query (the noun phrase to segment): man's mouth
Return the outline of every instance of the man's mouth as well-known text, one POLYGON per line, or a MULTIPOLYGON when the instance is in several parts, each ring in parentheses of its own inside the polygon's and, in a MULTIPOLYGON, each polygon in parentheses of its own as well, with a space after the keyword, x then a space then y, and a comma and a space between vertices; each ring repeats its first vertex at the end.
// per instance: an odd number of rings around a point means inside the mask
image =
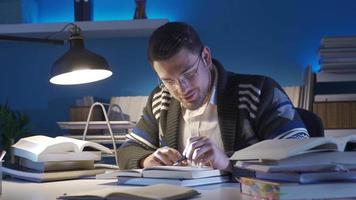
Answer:
POLYGON ((191 102, 195 100, 196 92, 194 91, 191 92, 187 94, 189 95, 184 95, 182 98, 183 100, 187 102, 191 102))

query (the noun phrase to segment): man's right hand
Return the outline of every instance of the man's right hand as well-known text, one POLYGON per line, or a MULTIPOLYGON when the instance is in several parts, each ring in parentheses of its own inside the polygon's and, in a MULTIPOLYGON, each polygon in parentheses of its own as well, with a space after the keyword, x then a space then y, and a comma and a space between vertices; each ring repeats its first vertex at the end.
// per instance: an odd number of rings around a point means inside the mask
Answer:
POLYGON ((143 168, 151 167, 153 166, 172 165, 180 158, 183 156, 175 149, 168 147, 162 147, 156 150, 156 151, 140 161, 140 166, 143 168))

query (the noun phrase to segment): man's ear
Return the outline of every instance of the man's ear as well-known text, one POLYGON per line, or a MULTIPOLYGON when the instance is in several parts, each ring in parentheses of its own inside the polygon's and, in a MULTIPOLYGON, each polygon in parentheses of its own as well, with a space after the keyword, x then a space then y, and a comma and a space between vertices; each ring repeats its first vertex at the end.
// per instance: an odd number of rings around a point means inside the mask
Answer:
POLYGON ((205 65, 209 68, 213 67, 212 66, 212 59, 211 55, 210 48, 206 46, 204 46, 202 53, 202 58, 205 65))

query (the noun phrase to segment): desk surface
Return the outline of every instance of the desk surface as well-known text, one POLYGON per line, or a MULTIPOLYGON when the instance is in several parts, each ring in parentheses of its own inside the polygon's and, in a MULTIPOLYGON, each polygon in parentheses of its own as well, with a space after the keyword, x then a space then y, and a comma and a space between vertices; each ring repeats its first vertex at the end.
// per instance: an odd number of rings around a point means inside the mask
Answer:
MULTIPOLYGON (((59 196, 65 193, 71 193, 96 189, 111 187, 129 187, 127 186, 120 186, 116 185, 116 180, 112 180, 80 179, 80 180, 57 181, 55 182, 39 183, 27 182, 19 180, 3 180, 2 187, 2 191, 1 200, 24 200, 22 199, 31 200, 55 200, 59 196)), ((228 200, 232 199, 236 200, 238 199, 242 199, 239 191, 239 187, 238 183, 226 183, 222 184, 219 184, 195 187, 201 194, 198 198, 193 199, 207 199, 216 200, 221 199, 228 200)))

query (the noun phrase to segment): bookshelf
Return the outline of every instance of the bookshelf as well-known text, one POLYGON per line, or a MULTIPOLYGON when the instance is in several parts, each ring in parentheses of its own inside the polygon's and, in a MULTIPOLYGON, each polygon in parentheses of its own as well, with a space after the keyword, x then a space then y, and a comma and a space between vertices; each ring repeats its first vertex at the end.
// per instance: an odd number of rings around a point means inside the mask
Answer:
POLYGON ((356 134, 356 94, 330 94, 326 95, 315 95, 315 101, 313 105, 313 111, 320 116, 323 122, 325 130, 325 134, 328 135, 338 136, 350 134, 356 134))
POLYGON ((331 135, 338 136, 346 134, 355 134, 356 130, 356 86, 356 36, 324 36, 321 41, 318 51, 319 64, 321 69, 319 73, 317 73, 316 86, 317 95, 315 97, 315 101, 313 105, 313 111, 321 117, 325 128, 325 135, 331 135))
MULTIPOLYGON (((141 20, 126 20, 104 21, 87 21, 73 22, 81 28, 83 32, 85 38, 104 38, 127 37, 142 37, 149 36, 155 29, 169 21, 166 19, 143 19, 141 20)), ((67 34, 66 32, 56 33, 62 30, 62 28, 70 22, 65 22, 61 23, 44 23, 22 24, 0 24, 0 35, 8 35, 30 37, 47 37, 52 34, 57 33, 51 39, 55 39, 63 38, 67 34)))

